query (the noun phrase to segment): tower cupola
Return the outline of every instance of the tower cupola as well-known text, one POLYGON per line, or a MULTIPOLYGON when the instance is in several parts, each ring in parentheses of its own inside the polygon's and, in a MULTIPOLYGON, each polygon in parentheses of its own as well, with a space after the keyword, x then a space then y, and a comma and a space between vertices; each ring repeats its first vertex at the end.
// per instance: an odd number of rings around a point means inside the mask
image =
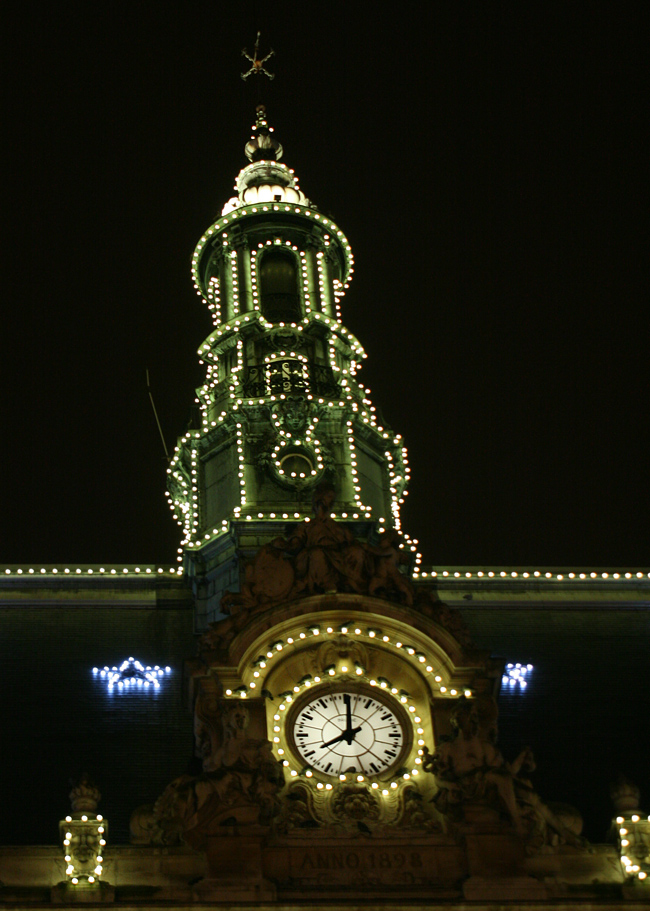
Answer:
MULTIPOLYGON (((179 441, 169 472, 169 497, 175 516, 185 531, 180 550, 194 576, 212 576, 226 538, 237 551, 238 523, 247 523, 257 542, 279 533, 278 524, 304 519, 310 512, 314 487, 324 481, 336 488, 336 517, 370 528, 380 524, 399 528, 399 511, 409 474, 401 439, 379 421, 369 393, 357 379, 365 351, 343 322, 340 304, 353 274, 352 248, 342 230, 303 194, 294 171, 280 160, 283 150, 267 120, 264 106, 258 106, 252 137, 244 149, 249 162, 237 175, 234 195, 198 242, 192 260, 193 285, 211 313, 214 329, 199 349, 200 362, 206 366, 206 381, 197 391, 201 421, 179 441)), ((237 589, 239 580, 230 577, 227 584, 237 589)))

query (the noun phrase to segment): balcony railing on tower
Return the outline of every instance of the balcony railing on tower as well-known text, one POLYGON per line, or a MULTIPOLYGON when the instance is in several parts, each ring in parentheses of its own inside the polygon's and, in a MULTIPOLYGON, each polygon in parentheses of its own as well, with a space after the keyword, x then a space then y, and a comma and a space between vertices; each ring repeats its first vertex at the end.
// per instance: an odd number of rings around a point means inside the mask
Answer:
POLYGON ((295 359, 278 359, 262 365, 250 366, 245 373, 243 379, 243 395, 251 397, 262 397, 270 395, 302 395, 311 394, 315 396, 336 397, 340 391, 339 385, 334 381, 333 372, 329 366, 305 362, 295 359))

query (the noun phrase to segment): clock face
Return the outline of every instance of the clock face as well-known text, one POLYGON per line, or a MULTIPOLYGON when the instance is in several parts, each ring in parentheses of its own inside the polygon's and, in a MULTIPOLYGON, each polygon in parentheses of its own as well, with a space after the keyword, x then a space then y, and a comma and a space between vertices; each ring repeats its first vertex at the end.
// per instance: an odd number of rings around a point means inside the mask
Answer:
POLYGON ((405 725, 400 708, 392 707, 385 701, 370 693, 352 687, 339 691, 327 691, 298 706, 292 720, 292 735, 295 749, 305 764, 326 775, 336 777, 344 773, 358 773, 370 776, 382 774, 398 763, 407 741, 405 725))

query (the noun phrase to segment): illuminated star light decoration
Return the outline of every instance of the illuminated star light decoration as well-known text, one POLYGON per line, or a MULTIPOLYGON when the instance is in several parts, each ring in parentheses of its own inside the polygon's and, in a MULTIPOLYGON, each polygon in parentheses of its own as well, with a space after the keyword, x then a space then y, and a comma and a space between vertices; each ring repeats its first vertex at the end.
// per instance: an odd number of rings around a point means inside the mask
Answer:
POLYGON ((509 663, 506 666, 505 671, 502 677, 502 686, 508 686, 512 691, 518 687, 521 690, 525 690, 528 684, 527 677, 533 670, 533 664, 509 663))
POLYGON ((160 690, 160 683, 163 678, 171 673, 171 667, 151 666, 145 666, 138 660, 133 657, 129 657, 118 666, 99 668, 93 667, 92 671, 94 678, 100 678, 106 682, 108 692, 112 693, 116 691, 120 693, 129 692, 141 692, 145 690, 156 692, 160 690))

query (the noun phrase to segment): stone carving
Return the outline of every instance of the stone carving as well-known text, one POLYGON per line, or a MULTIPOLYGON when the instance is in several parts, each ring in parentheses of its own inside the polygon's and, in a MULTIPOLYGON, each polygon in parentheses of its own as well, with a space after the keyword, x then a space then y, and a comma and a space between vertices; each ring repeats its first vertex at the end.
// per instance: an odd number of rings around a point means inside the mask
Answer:
POLYGON ((225 594, 221 607, 233 614, 237 608, 248 608, 275 603, 291 597, 295 582, 294 566, 284 558, 288 544, 283 538, 277 537, 271 543, 263 545, 245 567, 241 594, 225 594))
POLYGON ((640 801, 640 790, 636 784, 630 781, 622 774, 610 785, 610 795, 615 810, 617 814, 621 814, 630 813, 639 809, 640 801))
POLYGON ((69 796, 73 813, 96 813, 98 803, 101 799, 101 794, 99 790, 86 773, 84 773, 77 782, 73 783, 69 796))
MULTIPOLYGON (((262 547, 245 567, 241 593, 225 593, 222 603, 223 610, 234 615, 237 611, 254 609, 283 601, 319 593, 350 592, 379 596, 413 605, 413 589, 409 577, 399 569, 408 565, 409 557, 400 547, 400 535, 394 530, 383 531, 376 546, 355 539, 348 528, 330 517, 335 493, 329 484, 321 484, 315 490, 313 499, 314 517, 299 524, 289 539, 279 537, 262 547)), ((239 627, 246 621, 242 616, 239 627)))
POLYGON ((370 652, 363 644, 356 639, 352 639, 342 634, 331 640, 326 641, 319 647, 315 657, 314 670, 322 675, 332 666, 344 661, 347 666, 359 665, 364 668, 368 669, 371 663, 370 652))
POLYGON ((438 599, 435 593, 429 590, 418 590, 414 607, 433 620, 452 634, 460 644, 466 647, 471 647, 473 643, 467 626, 459 611, 452 608, 438 599))
POLYGON ((361 822, 376 821, 380 815, 379 801, 368 786, 357 784, 350 784, 338 787, 332 800, 332 812, 335 817, 361 822))
POLYGON ((313 409, 311 403, 303 396, 289 396, 283 401, 277 402, 274 407, 277 414, 283 427, 293 434, 303 433, 309 424, 313 409))
POLYGON ((394 529, 387 529, 382 533, 378 546, 370 548, 375 557, 374 573, 370 579, 368 589, 369 595, 383 594, 386 598, 394 594, 404 603, 408 605, 413 605, 413 589, 411 583, 399 570, 399 566, 409 566, 409 557, 399 548, 400 536, 394 529))
POLYGON ((65 856, 67 882, 74 884, 83 883, 85 887, 94 883, 96 887, 103 871, 103 847, 106 843, 108 824, 101 816, 96 813, 101 794, 87 774, 83 774, 78 781, 74 783, 69 795, 73 812, 58 824, 65 856))
POLYGON ((367 551, 361 543, 356 541, 345 526, 337 524, 330 514, 335 498, 334 489, 327 485, 319 485, 314 494, 313 500, 314 518, 300 523, 289 542, 289 553, 293 556, 296 576, 295 594, 346 591, 361 593, 367 590, 367 551))
POLYGON ((131 814, 129 827, 131 844, 171 845, 176 844, 180 841, 181 834, 179 826, 162 827, 161 819, 156 816, 153 804, 143 804, 135 809, 131 814))
POLYGON ((413 829, 441 832, 440 823, 434 818, 432 810, 425 802, 416 785, 412 782, 398 791, 391 789, 390 795, 380 798, 378 792, 365 783, 351 782, 335 782, 330 790, 323 789, 317 790, 313 779, 305 778, 290 783, 282 795, 282 811, 274 822, 275 830, 280 833, 288 833, 295 829, 320 829, 322 834, 328 837, 341 838, 349 837, 351 833, 368 835, 373 834, 390 837, 399 829, 413 829))
POLYGON ((438 811, 449 821, 464 823, 472 827, 489 817, 491 812, 505 813, 518 834, 532 851, 548 846, 556 847, 561 843, 583 848, 584 843, 576 832, 569 828, 537 794, 525 774, 534 770, 535 764, 530 748, 524 748, 513 763, 507 763, 494 743, 496 728, 493 724, 487 730, 480 725, 476 703, 461 697, 450 719, 453 730, 452 738, 443 739, 432 755, 426 747, 422 766, 423 770, 434 774, 439 789, 433 800, 438 811))
POLYGON ((198 849, 216 827, 231 824, 267 824, 280 810, 278 795, 284 784, 282 765, 273 757, 271 744, 268 740, 249 737, 248 730, 250 716, 248 706, 241 701, 221 699, 221 685, 213 678, 207 678, 203 683, 196 702, 195 715, 195 733, 197 752, 202 761, 203 774, 197 776, 183 775, 172 782, 154 805, 154 817, 168 840, 173 841, 176 834, 198 849))

